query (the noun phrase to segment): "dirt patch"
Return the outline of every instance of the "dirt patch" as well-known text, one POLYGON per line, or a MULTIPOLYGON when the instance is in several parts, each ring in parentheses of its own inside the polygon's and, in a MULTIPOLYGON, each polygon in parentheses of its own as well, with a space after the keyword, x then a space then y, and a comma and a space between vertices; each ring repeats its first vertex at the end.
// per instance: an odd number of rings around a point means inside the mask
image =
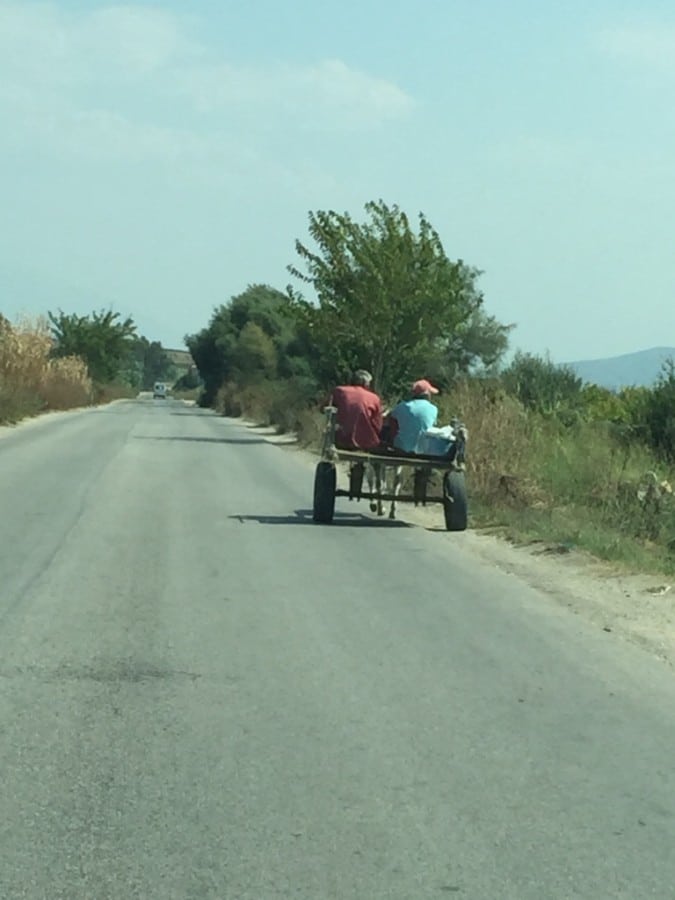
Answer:
MULTIPOLYGON (((522 545, 514 545, 497 534, 469 528, 465 533, 447 534, 447 539, 480 562, 511 574, 604 631, 639 645, 671 666, 675 665, 675 586, 662 578, 628 571, 598 560, 590 555, 565 545, 536 541, 522 545)), ((398 506, 398 520, 432 531, 445 531, 441 506, 437 504, 417 508, 408 503, 398 506)), ((277 435, 274 429, 236 420, 264 439, 296 454, 312 471, 317 461, 317 453, 300 447, 294 435, 277 435)), ((368 514, 368 504, 361 504, 364 514, 368 514)), ((311 491, 308 481, 308 497, 311 491)))

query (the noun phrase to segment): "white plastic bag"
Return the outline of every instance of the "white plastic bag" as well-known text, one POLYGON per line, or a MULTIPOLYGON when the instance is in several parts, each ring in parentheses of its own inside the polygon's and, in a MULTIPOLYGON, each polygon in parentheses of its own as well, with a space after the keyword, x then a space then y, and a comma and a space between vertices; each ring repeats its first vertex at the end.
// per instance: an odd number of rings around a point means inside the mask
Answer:
POLYGON ((416 452, 422 454, 442 457, 448 455, 455 440, 455 434, 451 425, 446 426, 429 428, 421 434, 416 447, 416 452))

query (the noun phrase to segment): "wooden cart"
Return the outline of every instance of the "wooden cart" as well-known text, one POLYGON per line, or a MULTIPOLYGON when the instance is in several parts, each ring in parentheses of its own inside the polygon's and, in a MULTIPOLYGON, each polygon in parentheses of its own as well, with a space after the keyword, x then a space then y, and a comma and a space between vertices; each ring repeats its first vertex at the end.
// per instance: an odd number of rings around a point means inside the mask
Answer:
POLYGON ((380 508, 383 501, 413 502, 416 506, 431 503, 442 503, 446 529, 450 531, 464 531, 467 526, 468 507, 465 478, 466 428, 456 420, 452 423, 457 437, 446 456, 406 454, 386 446, 371 452, 338 449, 335 443, 335 407, 325 407, 326 423, 320 460, 316 467, 314 481, 313 520, 321 524, 330 524, 334 519, 336 497, 345 497, 356 501, 367 499, 380 508), (364 489, 364 475, 369 467, 395 468, 400 471, 406 467, 414 469, 413 494, 364 489), (433 471, 443 472, 441 497, 426 495, 430 476, 433 471), (349 464, 349 489, 339 489, 337 464, 342 461, 349 464))

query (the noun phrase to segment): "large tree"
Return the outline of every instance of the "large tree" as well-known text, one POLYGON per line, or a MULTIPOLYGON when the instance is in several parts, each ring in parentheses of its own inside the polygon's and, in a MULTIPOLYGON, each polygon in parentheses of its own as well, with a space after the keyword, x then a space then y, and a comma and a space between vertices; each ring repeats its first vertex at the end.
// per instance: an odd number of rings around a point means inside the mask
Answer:
POLYGON ((215 310, 208 325, 196 334, 186 336, 185 342, 204 382, 204 389, 201 401, 206 406, 213 405, 218 389, 228 380, 248 382, 265 378, 310 377, 309 363, 305 356, 306 347, 298 336, 288 297, 283 293, 265 284, 254 284, 215 310))
POLYGON ((305 269, 290 265, 290 273, 314 289, 316 300, 308 300, 289 286, 288 291, 302 333, 325 377, 344 377, 352 368, 365 367, 372 371, 376 388, 386 396, 400 390, 412 379, 427 374, 428 365, 480 311, 483 298, 475 283, 481 272, 446 256, 440 237, 421 212, 416 231, 398 206, 389 206, 382 201, 366 203, 367 222, 359 224, 346 213, 323 211, 309 213, 309 232, 317 247, 313 250, 298 240, 295 245, 305 269))
POLYGON ((58 357, 79 356, 86 362, 91 377, 96 383, 103 384, 113 382, 123 373, 127 373, 133 362, 134 346, 137 340, 136 327, 131 317, 122 320, 120 314, 111 310, 103 310, 87 316, 80 316, 76 314, 67 314, 60 310, 58 315, 48 312, 54 343, 53 355, 58 357))
POLYGON ((508 347, 509 332, 516 326, 501 324, 481 307, 473 312, 465 321, 455 329, 451 337, 439 341, 436 351, 430 356, 427 368, 429 376, 439 385, 446 386, 460 375, 473 374, 496 374, 498 364, 502 359, 508 347))

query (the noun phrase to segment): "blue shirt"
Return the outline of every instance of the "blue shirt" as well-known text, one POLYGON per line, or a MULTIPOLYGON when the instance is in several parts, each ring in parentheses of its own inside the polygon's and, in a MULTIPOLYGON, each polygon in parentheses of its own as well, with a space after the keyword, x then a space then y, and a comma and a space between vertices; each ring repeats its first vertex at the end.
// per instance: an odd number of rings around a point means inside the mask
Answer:
POLYGON ((398 431, 394 439, 394 447, 409 453, 416 452, 418 439, 422 433, 436 424, 438 413, 437 407, 425 398, 414 398, 407 401, 402 401, 391 411, 391 415, 398 424, 398 431))

